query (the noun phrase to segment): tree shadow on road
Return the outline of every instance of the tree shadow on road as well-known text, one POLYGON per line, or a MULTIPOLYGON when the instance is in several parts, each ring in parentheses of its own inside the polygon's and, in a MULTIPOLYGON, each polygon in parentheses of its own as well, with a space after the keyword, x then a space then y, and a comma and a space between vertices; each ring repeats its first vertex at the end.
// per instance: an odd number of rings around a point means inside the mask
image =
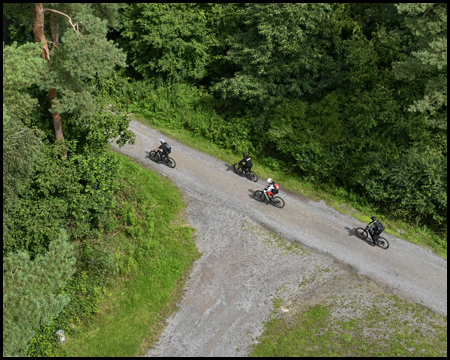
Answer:
POLYGON ((348 232, 348 236, 353 236, 362 241, 366 243, 371 246, 375 246, 375 245, 370 237, 370 235, 365 239, 363 239, 359 238, 356 234, 356 228, 354 229, 348 228, 350 227, 345 227, 345 228, 348 232))

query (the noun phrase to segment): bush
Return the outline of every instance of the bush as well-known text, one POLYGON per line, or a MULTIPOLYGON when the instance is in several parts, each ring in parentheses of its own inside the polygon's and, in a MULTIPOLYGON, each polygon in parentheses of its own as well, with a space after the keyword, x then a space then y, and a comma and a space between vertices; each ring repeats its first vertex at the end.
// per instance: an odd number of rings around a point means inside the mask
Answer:
POLYGON ((47 250, 50 240, 59 234, 61 226, 67 230, 70 238, 80 238, 98 233, 103 227, 108 225, 110 217, 110 210, 113 205, 113 194, 118 184, 118 176, 117 161, 112 154, 104 150, 92 150, 86 147, 82 155, 73 155, 69 151, 69 160, 60 159, 62 147, 58 145, 45 145, 44 150, 44 155, 37 160, 34 175, 27 185, 17 204, 8 214, 5 224, 8 230, 4 236, 3 250, 7 252, 22 249, 29 251, 32 257, 47 250))
POLYGON ((97 245, 92 245, 86 242, 82 245, 77 262, 77 271, 66 283, 61 291, 61 295, 71 299, 60 313, 52 318, 50 323, 46 323, 42 322, 35 335, 30 341, 28 351, 28 356, 59 356, 61 350, 57 341, 55 333, 61 329, 73 336, 77 334, 76 325, 80 324, 83 319, 86 319, 99 312, 99 306, 101 298, 105 291, 108 284, 113 284, 115 277, 119 271, 119 267, 115 259, 115 253, 111 250, 106 250, 97 245))

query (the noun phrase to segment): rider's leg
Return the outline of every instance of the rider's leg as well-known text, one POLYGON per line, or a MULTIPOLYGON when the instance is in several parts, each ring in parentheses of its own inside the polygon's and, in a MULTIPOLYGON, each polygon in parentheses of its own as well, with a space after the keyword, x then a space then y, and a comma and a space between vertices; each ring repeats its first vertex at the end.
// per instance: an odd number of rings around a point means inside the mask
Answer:
POLYGON ((376 231, 374 231, 374 233, 372 237, 374 242, 378 239, 379 235, 380 234, 376 231))

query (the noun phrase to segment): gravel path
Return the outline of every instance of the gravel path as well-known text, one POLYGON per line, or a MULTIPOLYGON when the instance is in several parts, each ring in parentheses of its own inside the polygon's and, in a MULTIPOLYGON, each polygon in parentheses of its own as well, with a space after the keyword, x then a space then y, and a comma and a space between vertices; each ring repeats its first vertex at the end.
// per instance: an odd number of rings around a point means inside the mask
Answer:
POLYGON ((378 291, 391 293, 423 305, 443 315, 447 316, 447 261, 420 247, 388 234, 384 235, 390 243, 389 250, 383 250, 357 238, 353 229, 366 225, 348 215, 342 214, 322 203, 315 202, 283 190, 282 183, 280 193, 287 205, 282 209, 278 209, 269 204, 256 202, 252 196, 254 191, 265 187, 265 181, 252 182, 234 173, 232 166, 189 147, 135 121, 131 121, 130 127, 136 135, 136 145, 120 148, 113 143, 115 149, 167 177, 184 192, 188 204, 187 213, 189 223, 196 228, 197 244, 203 255, 195 264, 177 313, 168 320, 168 324, 155 348, 149 350, 146 356, 246 356, 249 347, 261 333, 272 308, 274 298, 297 299, 297 306, 315 303, 327 295, 351 291, 352 284, 362 281, 378 291), (174 169, 148 160, 148 152, 157 147, 162 136, 172 145, 172 156, 178 165, 174 169), (297 251, 285 251, 279 244, 293 243, 300 246, 297 251))

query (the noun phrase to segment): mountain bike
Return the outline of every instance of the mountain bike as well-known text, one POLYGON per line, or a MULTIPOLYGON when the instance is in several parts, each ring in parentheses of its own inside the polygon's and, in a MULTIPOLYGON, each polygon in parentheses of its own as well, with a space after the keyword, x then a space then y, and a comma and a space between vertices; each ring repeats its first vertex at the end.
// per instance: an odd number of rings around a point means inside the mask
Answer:
POLYGON ((276 196, 271 197, 266 194, 268 193, 262 190, 258 190, 254 192, 254 198, 258 201, 263 202, 267 199, 273 205, 278 208, 283 208, 285 204, 284 200, 280 197, 275 195, 276 196))
POLYGON ((385 238, 381 237, 379 237, 375 240, 373 240, 373 236, 371 230, 369 230, 369 225, 368 225, 364 228, 358 228, 355 230, 357 237, 363 240, 367 239, 369 235, 374 243, 376 245, 383 249, 387 249, 389 247, 389 243, 385 238))
POLYGON ((240 163, 235 163, 234 165, 233 163, 233 168, 236 173, 240 175, 243 173, 244 173, 246 177, 255 182, 259 181, 258 180, 258 176, 253 171, 245 169, 240 163))
POLYGON ((174 159, 168 156, 165 156, 165 158, 162 158, 160 153, 155 151, 156 150, 152 150, 149 155, 150 159, 155 162, 157 163, 162 162, 168 166, 168 167, 173 168, 176 166, 176 163, 174 159))

